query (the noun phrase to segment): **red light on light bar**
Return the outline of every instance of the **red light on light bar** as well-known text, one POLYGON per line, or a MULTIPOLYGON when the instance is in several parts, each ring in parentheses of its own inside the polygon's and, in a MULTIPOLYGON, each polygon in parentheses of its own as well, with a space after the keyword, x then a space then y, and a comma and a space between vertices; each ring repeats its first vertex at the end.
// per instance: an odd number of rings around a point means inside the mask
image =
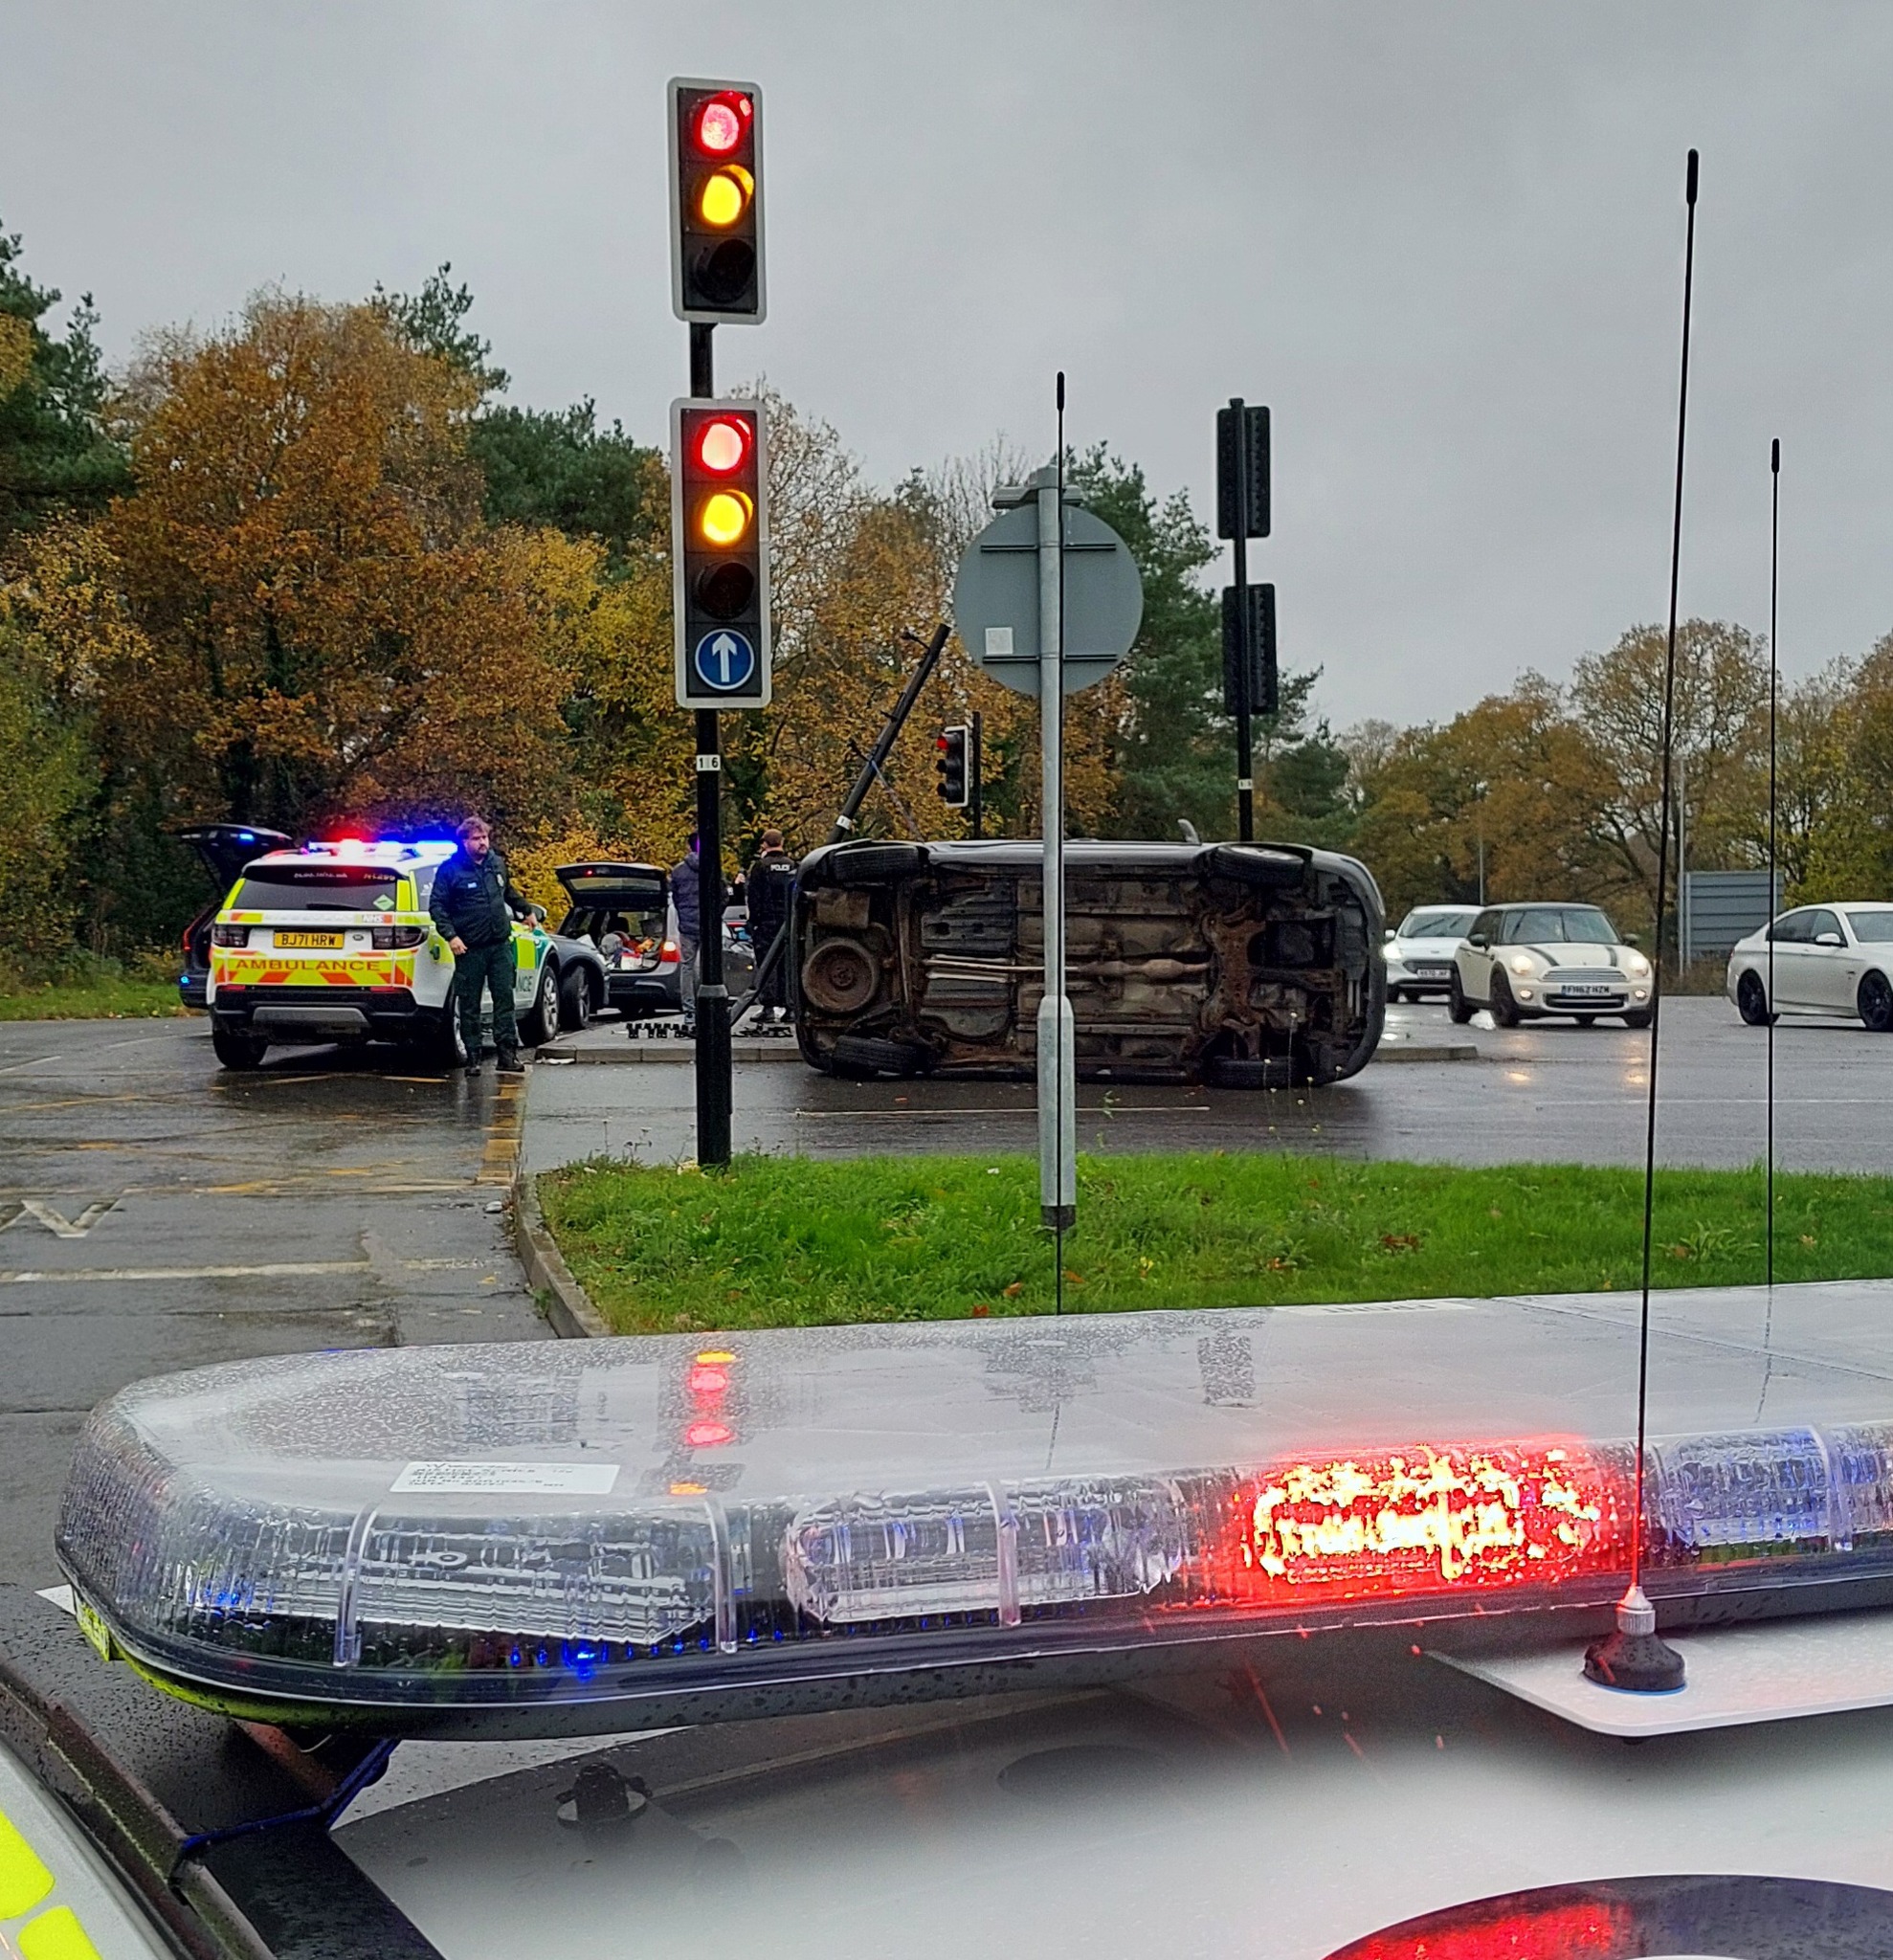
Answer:
POLYGON ((700 1419, 686 1424, 681 1433, 681 1440, 687 1449, 704 1449, 724 1446, 734 1440, 734 1432, 727 1423, 712 1419, 700 1419))
POLYGON ((686 1377, 686 1386, 692 1394, 701 1398, 713 1398, 721 1395, 728 1388, 728 1373, 722 1368, 700 1364, 690 1370, 686 1377))
POLYGON ((1329 1960, 1625 1960, 1645 1950, 1637 1915, 1617 1904, 1595 1902, 1520 1911, 1473 1906, 1355 1941, 1329 1956, 1329 1960))
POLYGON ((709 156, 724 157, 733 152, 742 144, 753 113, 753 105, 748 96, 731 92, 710 98, 697 112, 694 127, 695 140, 701 151, 709 156))
POLYGON ((1617 1520, 1615 1482, 1575 1443, 1540 1445, 1431 1446, 1281 1465, 1260 1479, 1244 1482, 1235 1502, 1228 1546, 1231 1591, 1247 1598, 1336 1597, 1557 1583, 1579 1573, 1615 1570, 1627 1549, 1617 1520))

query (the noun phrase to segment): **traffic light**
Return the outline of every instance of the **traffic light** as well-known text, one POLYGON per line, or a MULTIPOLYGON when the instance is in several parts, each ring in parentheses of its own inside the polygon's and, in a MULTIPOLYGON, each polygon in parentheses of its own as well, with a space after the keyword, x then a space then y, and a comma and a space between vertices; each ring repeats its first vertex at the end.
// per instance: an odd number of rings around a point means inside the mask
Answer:
POLYGON ((969 728, 963 724, 948 727, 937 738, 935 766, 941 779, 935 791, 948 808, 966 808, 969 801, 969 728))
POLYGON ((673 309, 685 322, 759 323, 765 317, 760 92, 753 85, 677 78, 670 81, 673 309))
POLYGON ((1225 587, 1222 597, 1222 625, 1225 709, 1233 717, 1239 712, 1238 679, 1242 658, 1242 601, 1246 598, 1248 616, 1248 709, 1255 716, 1276 715, 1279 707, 1275 586, 1267 583, 1241 587, 1225 587))
POLYGON ((672 404, 672 464, 675 655, 678 703, 684 707, 760 707, 771 699, 765 426, 762 402, 682 398, 672 404))
POLYGON ((1266 406, 1246 406, 1237 400, 1216 412, 1217 479, 1217 536, 1224 539, 1265 537, 1270 531, 1270 412, 1266 406))

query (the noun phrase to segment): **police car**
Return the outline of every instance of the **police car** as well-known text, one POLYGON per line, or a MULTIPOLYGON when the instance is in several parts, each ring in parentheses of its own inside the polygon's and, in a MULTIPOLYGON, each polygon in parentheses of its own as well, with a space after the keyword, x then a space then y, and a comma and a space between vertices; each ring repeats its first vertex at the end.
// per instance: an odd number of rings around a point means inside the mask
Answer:
MULTIPOLYGON (((227 1069, 255 1069, 272 1043, 396 1041, 412 1047, 430 1066, 449 1067, 466 1058, 450 993, 455 958, 428 914, 434 876, 457 847, 446 841, 379 842, 344 838, 269 853, 248 861, 211 927, 211 969, 205 989, 216 1056, 227 1069)), ((517 964, 515 1001, 523 1042, 533 1047, 550 1039, 562 1024, 580 1026, 605 999, 605 969, 595 949, 547 934, 537 917, 513 927, 517 964)))
POLYGON ((57 1533, 69 1612, 30 1594, 0 1596, 0 1939, 32 1960, 56 1953, 609 1957, 720 1949, 836 1960, 1018 1952, 1143 1959, 1169 1948, 1284 1960, 1878 1956, 1893 1952, 1893 1409, 1883 1360, 1883 1283, 1659 1295, 1650 1349, 1650 1440, 1635 1455, 1636 1300, 1610 1295, 975 1322, 272 1357, 131 1386, 94 1412, 78 1443, 57 1533), (1586 1675, 1585 1645, 1609 1627, 1632 1561, 1688 1672, 1674 1693, 1632 1694, 1586 1675))

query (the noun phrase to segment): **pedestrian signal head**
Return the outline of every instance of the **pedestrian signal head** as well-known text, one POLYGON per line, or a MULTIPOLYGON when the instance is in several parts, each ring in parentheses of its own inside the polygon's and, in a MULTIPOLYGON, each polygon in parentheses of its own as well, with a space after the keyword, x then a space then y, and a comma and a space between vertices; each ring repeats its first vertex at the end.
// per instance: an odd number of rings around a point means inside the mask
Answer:
POLYGON ((759 323, 765 316, 760 95, 753 86, 676 78, 670 83, 673 275, 673 307, 679 318, 695 323, 759 323))

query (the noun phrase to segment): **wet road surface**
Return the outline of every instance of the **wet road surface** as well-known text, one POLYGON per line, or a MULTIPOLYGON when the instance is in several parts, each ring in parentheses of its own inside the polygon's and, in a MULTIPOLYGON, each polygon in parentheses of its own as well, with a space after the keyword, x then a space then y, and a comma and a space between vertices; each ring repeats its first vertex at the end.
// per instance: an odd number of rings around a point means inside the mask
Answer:
MULTIPOLYGON (((1389 1034, 1421 1042, 1473 1039, 1477 1061, 1372 1063, 1357 1079, 1326 1088, 1256 1092, 1080 1083, 1079 1146, 1100 1151, 1298 1148, 1371 1158, 1492 1163, 1525 1160, 1639 1165, 1643 1150, 1649 1036, 1615 1025, 1551 1022, 1506 1031, 1452 1028, 1442 1006, 1391 1008, 1389 1034)), ((1033 1150, 1036 1134, 1032 1086, 1013 1082, 839 1081, 789 1062, 738 1070, 733 1131, 737 1149, 842 1156, 867 1152, 1033 1150)), ((1776 1161, 1785 1168, 1881 1170, 1893 1167, 1893 1039, 1852 1023, 1802 1021, 1776 1029, 1776 1161)), ((1659 1070, 1659 1161, 1732 1169, 1761 1160, 1766 1127, 1765 1031, 1746 1027, 1721 999, 1680 998, 1667 1004, 1659 1070)), ((529 1090, 524 1158, 532 1170, 601 1154, 667 1162, 695 1153, 692 1070, 684 1061, 631 1067, 579 1064, 534 1069, 529 1090)))
POLYGON ((212 1054, 207 1021, 189 1020, 0 1024, 0 1574, 42 1586, 55 1580, 50 1523, 83 1413, 128 1380, 208 1363, 318 1348, 546 1337, 513 1257, 501 1203, 512 1175, 522 1096, 488 1073, 477 1083, 414 1075, 394 1051, 278 1050, 256 1075, 224 1073, 212 1054))

